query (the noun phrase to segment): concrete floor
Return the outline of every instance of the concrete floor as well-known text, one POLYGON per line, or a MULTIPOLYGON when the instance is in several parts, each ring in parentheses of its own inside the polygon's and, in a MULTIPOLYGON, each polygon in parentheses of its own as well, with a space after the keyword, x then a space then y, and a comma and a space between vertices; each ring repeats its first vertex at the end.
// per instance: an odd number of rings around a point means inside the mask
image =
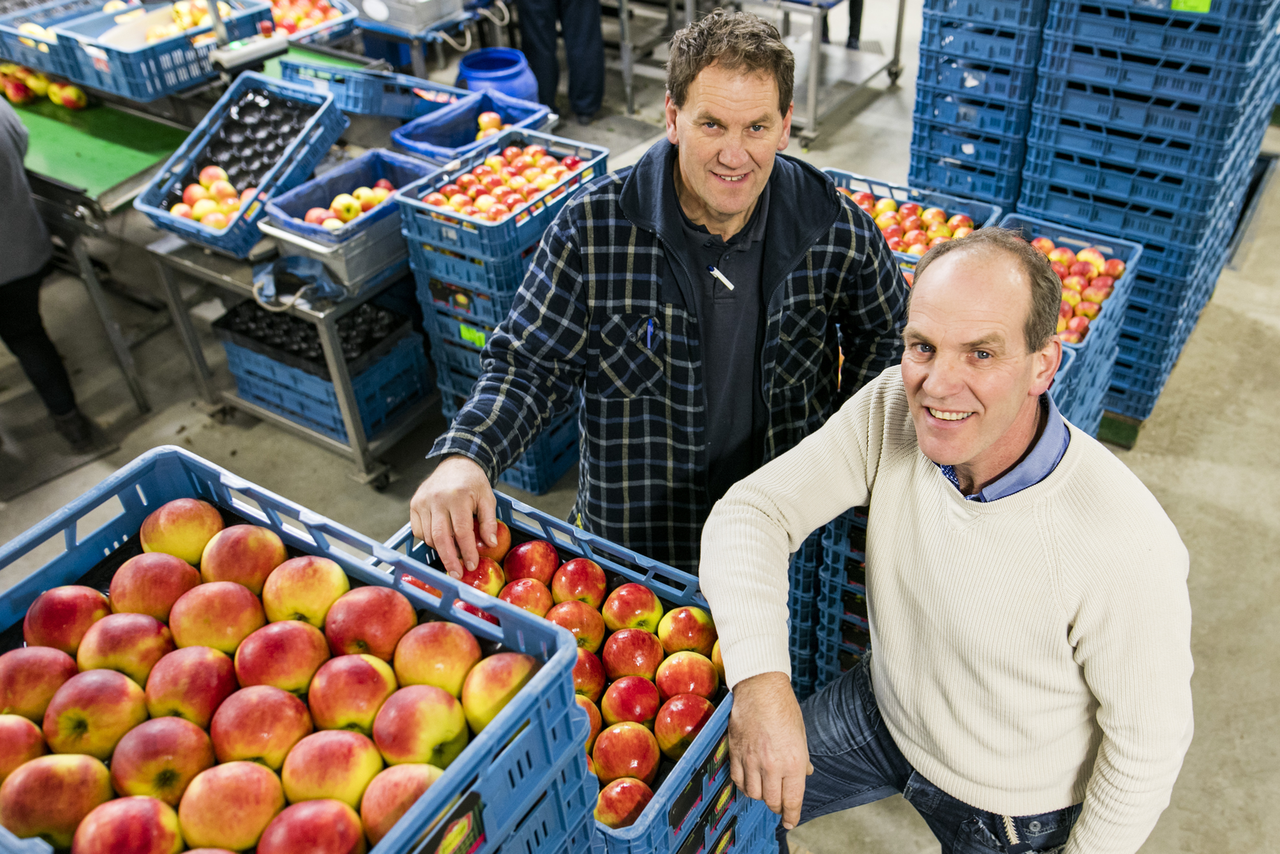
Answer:
MULTIPOLYGON (((1280 604, 1276 554, 1280 554, 1280 456, 1273 429, 1280 420, 1280 271, 1269 251, 1280 230, 1280 182, 1272 182, 1234 266, 1223 271, 1219 286, 1133 450, 1112 449, 1152 490, 1172 517, 1192 555, 1197 732, 1169 807, 1142 852, 1280 852, 1280 814, 1266 806, 1280 789, 1280 604)), ((375 538, 387 538, 407 521, 407 500, 430 468, 422 456, 445 424, 437 415, 383 458, 395 468, 396 479, 381 494, 350 480, 351 464, 244 415, 222 425, 208 418, 197 401, 187 362, 173 328, 163 329, 133 350, 155 411, 138 418, 80 281, 62 275, 49 281, 43 294, 46 324, 67 361, 83 408, 119 442, 120 450, 0 506, 0 542, 6 542, 150 447, 178 444, 252 481, 375 538)), ((832 117, 809 151, 793 143, 788 153, 893 182, 906 181, 920 0, 909 0, 904 45, 904 74, 897 88, 878 78, 875 93, 832 117)), ((912 854, 939 850, 923 822, 899 796, 855 811, 815 821, 791 834, 792 851, 816 854, 912 854)), ((562 132, 588 139, 632 133, 632 145, 660 127, 661 84, 637 79, 638 117, 622 119, 620 75, 610 72, 606 112, 593 128, 564 127, 562 132)), ((0 350, 0 406, 32 405, 35 396, 7 351, 0 350)), ((511 494, 562 516, 573 501, 573 471, 546 497, 511 494)), ((120 276, 150 288, 145 257, 128 250, 107 257, 120 276)), ((863 36, 891 46, 893 33, 886 4, 868 4, 863 36)), ((152 319, 151 311, 112 297, 113 306, 128 333, 152 319)), ((225 360, 205 320, 197 320, 207 358, 219 369, 225 360)), ((0 573, 0 591, 32 569, 33 560, 0 573)), ((610 138, 615 165, 635 158, 610 138)), ((833 12, 833 34, 840 40, 844 33, 843 8, 833 12)), ((1280 153, 1280 129, 1273 129, 1264 145, 1280 153)))

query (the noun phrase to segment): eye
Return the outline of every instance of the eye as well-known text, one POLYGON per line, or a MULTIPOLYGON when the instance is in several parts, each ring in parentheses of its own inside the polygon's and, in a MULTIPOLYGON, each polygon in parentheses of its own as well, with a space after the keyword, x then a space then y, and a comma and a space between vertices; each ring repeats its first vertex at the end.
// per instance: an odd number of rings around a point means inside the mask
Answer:
POLYGON ((752 132, 759 133, 763 132, 766 128, 762 125, 756 124, 758 125, 752 125, 750 129, 752 132))
POLYGON ((926 355, 934 352, 934 348, 930 345, 925 343, 917 343, 910 345, 911 349, 915 352, 926 355))
POLYGON ((707 129, 714 129, 718 126, 716 122, 713 121, 703 122, 703 127, 707 129))
POLYGON ((982 350, 978 350, 974 352, 975 357, 981 360, 992 358, 992 354, 987 351, 982 350))

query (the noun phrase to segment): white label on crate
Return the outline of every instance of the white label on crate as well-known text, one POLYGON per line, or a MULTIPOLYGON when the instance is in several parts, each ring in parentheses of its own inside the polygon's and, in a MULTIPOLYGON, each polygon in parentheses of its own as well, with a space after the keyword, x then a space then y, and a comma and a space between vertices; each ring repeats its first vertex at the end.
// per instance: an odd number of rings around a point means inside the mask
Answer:
POLYGON ((450 240, 457 241, 458 239, 458 233, 455 229, 448 227, 441 227, 441 231, 443 236, 450 240))
POLYGON ((962 152, 966 154, 971 156, 976 153, 976 146, 971 143, 963 143, 961 147, 962 152))
POLYGON ((330 90, 329 82, 330 81, 316 78, 311 79, 312 88, 318 91, 327 92, 330 90))
POLYGON ((389 8, 383 0, 364 0, 363 6, 363 10, 366 16, 376 21, 385 21, 389 18, 390 14, 389 8))

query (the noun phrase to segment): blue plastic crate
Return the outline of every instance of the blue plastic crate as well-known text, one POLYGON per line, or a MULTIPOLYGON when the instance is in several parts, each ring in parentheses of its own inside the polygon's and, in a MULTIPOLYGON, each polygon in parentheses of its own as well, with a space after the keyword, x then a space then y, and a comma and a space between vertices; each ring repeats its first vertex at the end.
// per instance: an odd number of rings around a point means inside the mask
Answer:
POLYGON ((420 160, 380 149, 372 149, 362 155, 292 189, 278 194, 266 203, 267 215, 275 226, 312 242, 329 245, 346 243, 362 235, 373 225, 389 218, 396 219, 395 231, 399 231, 400 207, 391 195, 382 203, 335 231, 307 223, 302 219, 310 208, 327 207, 339 193, 349 193, 358 187, 372 187, 377 180, 386 179, 397 187, 406 186, 434 171, 434 167, 420 160))
POLYGON ((1139 421, 1144 421, 1149 418, 1163 388, 1163 382, 1158 387, 1141 389, 1131 387, 1121 379, 1114 377, 1104 400, 1104 409, 1109 412, 1139 421))
MULTIPOLYGON (((575 702, 571 674, 578 653, 571 634, 515 607, 470 588, 383 545, 176 447, 160 447, 147 452, 0 549, 0 568, 28 568, 35 555, 56 554, 0 595, 0 626, 14 627, 40 592, 61 584, 86 583, 106 589, 115 560, 137 552, 136 537, 144 518, 163 503, 178 498, 200 498, 275 532, 291 548, 333 559, 355 582, 393 587, 403 593, 427 619, 446 619, 462 624, 484 643, 494 642, 536 657, 542 667, 401 819, 375 852, 405 851, 438 822, 446 825, 459 811, 458 802, 474 791, 483 805, 480 823, 487 835, 475 854, 489 854, 514 829, 566 766, 566 758, 579 758, 585 730, 584 717, 575 702), (463 602, 489 612, 497 625, 463 612, 455 606, 463 602), (436 589, 437 596, 422 592, 426 585, 436 589)), ((0 828, 0 848, 48 853, 48 844, 35 840, 20 843, 0 828)))
POLYGON ((1250 63, 1206 63, 1202 61, 1120 49, 1079 42, 1069 37, 1046 35, 1038 73, 1047 76, 1061 76, 1169 98, 1226 103, 1239 101, 1264 68, 1264 63, 1273 61, 1272 51, 1264 50, 1250 63))
POLYGON ((1210 0, 1197 4, 1198 8, 1188 8, 1184 0, 1107 0, 1110 7, 1127 8, 1140 12, 1147 12, 1179 18, 1189 21, 1211 21, 1247 24, 1262 21, 1274 8, 1274 0, 1210 0), (1175 11, 1174 5, 1184 7, 1175 11))
POLYGON ((718 846, 707 850, 713 854, 728 852, 735 854, 772 854, 779 849, 775 834, 781 817, 772 812, 764 802, 747 799, 747 801, 738 817, 731 842, 724 848, 718 846))
POLYGON ((962 129, 1011 137, 1024 137, 1030 125, 1031 106, 1006 103, 958 95, 950 91, 936 88, 918 81, 914 115, 918 118, 949 125, 962 129))
POLYGON ((42 4, 0 15, 0 56, 18 64, 81 82, 76 50, 72 40, 58 38, 56 33, 48 32, 42 36, 19 32, 18 28, 24 24, 33 24, 47 29, 61 23, 75 20, 100 11, 102 4, 97 0, 53 0, 42 4))
MULTIPOLYGON (((587 819, 592 819, 599 786, 597 778, 587 770, 585 753, 578 750, 570 750, 550 780, 541 799, 522 817, 519 824, 505 838, 500 839, 495 854, 550 854, 564 850, 580 830, 587 819)), ((575 720, 575 729, 571 740, 572 744, 584 744, 590 727, 584 714, 575 720)))
POLYGON ((495 326, 507 317, 514 300, 514 289, 507 293, 490 293, 476 288, 468 287, 428 274, 415 275, 417 299, 425 315, 438 309, 447 309, 460 318, 469 317, 480 323, 495 326))
POLYGON ((1102 361, 1106 369, 1075 370, 1076 351, 1064 347, 1063 353, 1064 357, 1050 389, 1050 393, 1064 418, 1094 436, 1102 414, 1102 404, 1119 348, 1114 346, 1111 353, 1102 361))
MULTIPOLYGON (((348 437, 333 384, 224 340, 229 370, 233 373, 240 396, 341 442, 348 442, 348 437)), ((366 436, 372 439, 392 423, 397 415, 433 392, 420 336, 410 333, 381 360, 351 380, 366 436)))
POLYGON ((1047 13, 1048 0, 925 0, 923 9, 938 17, 965 23, 980 23, 991 25, 1034 28, 1042 25, 1047 13))
POLYGON ((1026 140, 1020 137, 1007 137, 970 131, 917 118, 913 124, 912 148, 937 157, 945 157, 988 168, 1005 170, 1022 168, 1026 150, 1026 140))
POLYGON ((483 144, 452 164, 410 186, 398 189, 396 197, 403 209, 402 221, 405 238, 478 259, 502 259, 520 253, 539 242, 544 231, 567 201, 583 184, 607 171, 607 149, 531 131, 511 130, 486 139, 483 144), (488 157, 510 146, 524 147, 532 144, 543 146, 549 154, 559 159, 572 155, 581 158, 581 167, 503 221, 495 223, 459 214, 451 210, 427 205, 421 199, 482 163, 488 157))
POLYGON ((923 13, 923 29, 920 43, 921 48, 940 52, 955 57, 982 61, 1033 70, 1040 57, 1041 33, 1039 26, 995 25, 984 23, 964 23, 955 19, 938 15, 926 9, 923 13))
MULTIPOLYGON (((1203 253, 1187 275, 1178 277, 1150 273, 1146 263, 1138 270, 1130 300, 1130 307, 1135 306, 1177 312, 1185 301, 1187 294, 1199 287, 1212 287, 1217 281, 1229 249, 1230 221, 1228 225, 1207 239, 1203 253)), ((1143 250, 1150 255, 1154 247, 1146 246, 1143 250)))
MULTIPOLYGON (((90 87, 133 100, 147 102, 185 90, 217 76, 208 55, 217 46, 212 26, 196 27, 170 38, 144 44, 141 30, 137 35, 135 48, 120 47, 121 38, 106 42, 100 38, 121 24, 127 25, 140 9, 129 9, 124 11, 102 12, 57 24, 53 28, 60 41, 67 40, 72 48, 77 66, 78 79, 90 87)), ((259 23, 272 21, 270 4, 261 0, 225 0, 234 11, 224 21, 229 38, 233 41, 259 34, 259 23)), ((147 12, 169 9, 170 3, 143 5, 147 12)))
POLYGON ((345 0, 327 0, 331 6, 341 12, 340 16, 313 27, 300 30, 288 36, 288 42, 295 44, 303 44, 326 45, 339 41, 354 32, 359 11, 355 5, 345 0))
MULTIPOLYGON (((436 279, 474 289, 499 302, 509 304, 531 266, 539 244, 535 242, 510 255, 494 259, 470 258, 450 249, 416 241, 405 235, 410 250, 410 264, 420 282, 436 279)), ((402 207, 402 228, 405 221, 402 207)))
POLYGON ((246 257, 261 237, 256 223, 267 212, 265 202, 305 181, 348 125, 348 120, 334 104, 331 95, 269 78, 252 72, 241 74, 134 201, 134 207, 145 214, 158 226, 191 241, 237 257, 246 257), (192 169, 201 165, 201 157, 213 136, 227 119, 229 107, 252 88, 285 95, 296 101, 317 106, 315 112, 259 184, 257 197, 222 230, 213 231, 192 220, 173 215, 161 207, 171 190, 188 176, 192 169))
POLYGON ((480 321, 466 313, 435 306, 428 307, 423 305, 424 323, 430 323, 433 345, 448 342, 474 351, 477 355, 495 331, 496 323, 480 321))
POLYGON ((938 156, 913 148, 911 152, 909 179, 913 185, 985 201, 1006 208, 1011 208, 1017 200, 1021 176, 1021 169, 1006 170, 989 168, 963 161, 938 156))
POLYGON ((546 106, 514 98, 491 89, 467 94, 445 108, 430 112, 392 131, 391 138, 394 144, 402 149, 442 164, 464 157, 481 148, 488 148, 493 137, 476 139, 479 114, 494 111, 500 115, 504 124, 510 124, 512 129, 535 130, 542 126, 551 111, 546 106))
MULTIPOLYGON (((699 826, 709 810, 714 808, 728 778, 727 726, 733 697, 727 693, 712 717, 681 759, 659 776, 653 799, 632 826, 613 830, 596 822, 593 849, 611 854, 669 854, 678 850, 699 826)), ((668 606, 689 605, 709 607, 699 591, 696 578, 610 542, 498 492, 496 515, 512 529, 517 540, 537 538, 553 542, 563 558, 586 557, 599 563, 607 573, 649 586, 668 606)), ((387 543, 398 551, 407 548, 412 556, 432 564, 437 556, 420 543, 413 542, 407 526, 387 543)))
POLYGON ((862 554, 865 550, 868 519, 868 507, 855 507, 836 517, 828 526, 829 533, 824 536, 824 552, 827 564, 834 564, 828 548, 836 544, 847 554, 857 555, 859 559, 857 564, 848 564, 838 568, 842 579, 840 583, 865 584, 865 571, 859 568, 863 562, 862 554))
POLYGON ((808 535, 800 550, 791 556, 788 576, 789 640, 792 685, 797 698, 802 700, 813 692, 817 673, 816 660, 817 627, 819 623, 818 608, 821 588, 820 578, 823 562, 822 542, 823 528, 808 535))
POLYGON ((1021 104, 1026 104, 1034 97, 1036 73, 1035 67, 1014 66, 956 57, 944 52, 921 47, 919 69, 917 79, 939 90, 948 91, 961 96, 1021 104))
POLYGON ((1206 62, 1249 62, 1263 46, 1276 22, 1280 7, 1273 3, 1264 8, 1255 8, 1252 15, 1240 18, 1204 15, 1193 12, 1166 12, 1145 4, 1099 0, 1053 0, 1044 27, 1044 33, 1073 37, 1084 43, 1120 48, 1147 50, 1167 56, 1206 62))
POLYGON ((330 92, 339 108, 350 114, 374 115, 409 120, 437 111, 473 93, 403 74, 342 68, 307 63, 289 59, 280 59, 281 79, 330 92))

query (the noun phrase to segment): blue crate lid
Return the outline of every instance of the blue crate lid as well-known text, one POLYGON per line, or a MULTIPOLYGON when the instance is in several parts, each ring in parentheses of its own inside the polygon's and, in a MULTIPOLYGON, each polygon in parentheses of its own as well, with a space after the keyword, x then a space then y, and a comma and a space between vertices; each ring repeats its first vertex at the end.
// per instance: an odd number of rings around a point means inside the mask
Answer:
POLYGON ((302 62, 291 59, 280 59, 281 78, 332 93, 340 109, 347 113, 384 116, 409 120, 440 110, 462 98, 470 97, 473 93, 420 78, 387 72, 339 68, 302 62))

